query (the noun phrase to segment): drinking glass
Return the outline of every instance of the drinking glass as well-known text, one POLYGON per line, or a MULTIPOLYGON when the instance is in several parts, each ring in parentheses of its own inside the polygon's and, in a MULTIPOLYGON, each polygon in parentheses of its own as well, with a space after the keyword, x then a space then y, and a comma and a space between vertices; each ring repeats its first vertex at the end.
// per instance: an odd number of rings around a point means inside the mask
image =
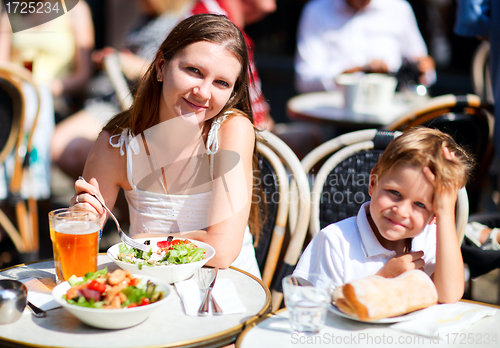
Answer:
POLYGON ((299 285, 294 279, 294 275, 286 276, 282 281, 285 304, 289 312, 289 316, 291 328, 295 332, 307 334, 316 334, 320 332, 325 322, 327 307, 331 301, 331 284, 329 281, 323 282, 318 282, 316 286, 307 286, 299 285))
POLYGON ((98 245, 100 226, 98 220, 93 217, 89 212, 72 208, 61 208, 49 212, 49 220, 50 236, 53 244, 54 260, 56 275, 56 283, 68 280, 73 275, 80 277, 89 272, 95 272, 97 268, 98 245))

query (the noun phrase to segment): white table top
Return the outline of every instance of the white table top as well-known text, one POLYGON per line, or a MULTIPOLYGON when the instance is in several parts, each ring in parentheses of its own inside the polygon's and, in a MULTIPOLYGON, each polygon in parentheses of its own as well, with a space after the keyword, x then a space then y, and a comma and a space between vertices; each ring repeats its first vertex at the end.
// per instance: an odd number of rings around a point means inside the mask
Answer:
MULTIPOLYGON (((179 296, 174 289, 164 305, 156 311, 144 322, 134 327, 118 330, 106 330, 94 328, 84 324, 66 310, 59 308, 47 311, 47 318, 36 318, 26 309, 19 320, 10 324, 0 325, 0 347, 9 344, 13 346, 48 347, 188 347, 218 347, 234 342, 239 333, 248 325, 267 313, 270 307, 270 291, 261 281, 238 269, 219 270, 218 278, 231 278, 246 309, 246 313, 217 316, 197 317, 185 315, 179 296)), ((0 279, 20 279, 35 277, 45 283, 55 280, 53 259, 10 268, 0 272, 0 279)), ((99 269, 106 267, 111 271, 118 267, 104 254, 99 254, 99 269)))
MULTIPOLYGON (((236 348, 252 348, 257 347, 261 348, 312 347, 345 347, 349 346, 362 347, 419 347, 423 348, 436 347, 440 348, 449 347, 500 347, 500 310, 493 316, 484 318, 460 332, 442 336, 440 339, 421 336, 400 332, 390 328, 388 324, 376 324, 364 323, 345 318, 328 311, 325 325, 319 334, 309 336, 292 333, 288 318, 290 313, 285 309, 281 309, 275 315, 269 314, 266 318, 255 325, 247 327, 240 335, 236 343, 236 348)), ((471 301, 466 301, 478 306, 491 306, 471 301)))
POLYGON ((413 95, 409 98, 408 94, 396 93, 394 98, 389 106, 385 108, 379 108, 371 106, 361 105, 356 106, 353 111, 345 108, 342 93, 338 91, 330 92, 317 92, 301 94, 289 99, 287 103, 287 110, 288 114, 292 119, 307 120, 336 123, 341 125, 362 126, 366 128, 377 127, 389 124, 398 117, 430 100, 428 96, 423 96, 413 95))

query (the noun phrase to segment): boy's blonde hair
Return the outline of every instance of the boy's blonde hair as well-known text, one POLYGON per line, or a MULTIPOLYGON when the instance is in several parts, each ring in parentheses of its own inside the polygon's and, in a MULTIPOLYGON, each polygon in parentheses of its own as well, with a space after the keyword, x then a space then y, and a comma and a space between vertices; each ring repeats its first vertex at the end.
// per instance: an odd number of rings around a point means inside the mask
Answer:
POLYGON ((376 175, 379 178, 397 165, 403 164, 421 168, 427 166, 435 176, 437 185, 451 186, 458 184, 460 188, 466 184, 474 164, 473 158, 460 146, 456 142, 451 136, 439 130, 425 127, 414 127, 393 140, 388 146, 379 159, 372 171, 372 175, 376 175), (453 160, 446 159, 443 152, 443 147, 447 147, 449 151, 455 155, 453 160))

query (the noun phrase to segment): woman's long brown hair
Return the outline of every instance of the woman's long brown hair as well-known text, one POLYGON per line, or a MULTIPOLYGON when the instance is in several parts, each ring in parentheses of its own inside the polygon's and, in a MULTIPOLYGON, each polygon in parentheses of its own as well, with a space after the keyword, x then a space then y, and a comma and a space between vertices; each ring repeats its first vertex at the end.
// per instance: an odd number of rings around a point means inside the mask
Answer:
MULTIPOLYGON (((170 33, 161 45, 154 60, 143 77, 138 87, 133 105, 130 109, 115 116, 102 128, 112 134, 119 134, 125 129, 129 129, 134 135, 138 135, 147 129, 159 123, 159 108, 161 95, 162 83, 157 81, 157 61, 164 59, 166 65, 179 52, 191 44, 202 41, 216 43, 222 45, 238 59, 242 66, 241 72, 236 82, 229 100, 218 115, 222 115, 229 110, 234 110, 234 114, 240 117, 246 117, 254 124, 252 109, 250 99, 249 84, 253 83, 246 43, 240 30, 226 16, 211 14, 200 14, 189 17, 178 24, 170 33)), ((258 242, 262 222, 262 214, 258 203, 252 199, 249 220, 249 227, 254 236, 255 246, 258 242)), ((256 144, 254 144, 253 175, 253 181, 252 196, 256 195, 262 198, 263 194, 259 184, 259 178, 254 175, 258 172, 256 157, 256 144)), ((211 123, 215 118, 205 121, 211 123)))

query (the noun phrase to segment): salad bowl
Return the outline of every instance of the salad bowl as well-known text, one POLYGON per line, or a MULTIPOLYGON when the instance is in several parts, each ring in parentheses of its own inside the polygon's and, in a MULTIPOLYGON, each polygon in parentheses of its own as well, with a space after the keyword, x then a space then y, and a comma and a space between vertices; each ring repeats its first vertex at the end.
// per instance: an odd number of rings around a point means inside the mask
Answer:
MULTIPOLYGON (((204 255, 203 259, 196 261, 186 263, 164 264, 155 264, 151 265, 146 262, 137 259, 125 261, 119 260, 119 255, 123 253, 123 248, 126 247, 123 243, 119 243, 112 246, 107 250, 107 255, 117 266, 134 274, 138 274, 150 276, 160 279, 170 284, 190 278, 195 272, 206 264, 209 260, 215 256, 215 249, 208 244, 196 240, 180 238, 176 238, 172 242, 188 240, 192 242, 198 247, 188 251, 188 255, 191 253, 195 254, 197 248, 201 248, 205 249, 204 255)), ((157 248, 157 243, 166 241, 168 237, 156 237, 152 238, 148 238, 134 239, 140 243, 149 242, 154 252, 157 248)))
POLYGON ((59 284, 52 290, 52 294, 56 302, 84 323, 90 326, 103 329, 121 329, 131 327, 139 324, 145 321, 151 314, 165 303, 172 290, 169 284, 159 279, 152 277, 140 275, 133 275, 142 281, 150 281, 157 286, 155 290, 164 292, 162 300, 145 305, 130 308, 108 309, 83 307, 73 304, 68 303, 64 297, 63 297, 71 287, 70 283, 66 281, 59 284))

